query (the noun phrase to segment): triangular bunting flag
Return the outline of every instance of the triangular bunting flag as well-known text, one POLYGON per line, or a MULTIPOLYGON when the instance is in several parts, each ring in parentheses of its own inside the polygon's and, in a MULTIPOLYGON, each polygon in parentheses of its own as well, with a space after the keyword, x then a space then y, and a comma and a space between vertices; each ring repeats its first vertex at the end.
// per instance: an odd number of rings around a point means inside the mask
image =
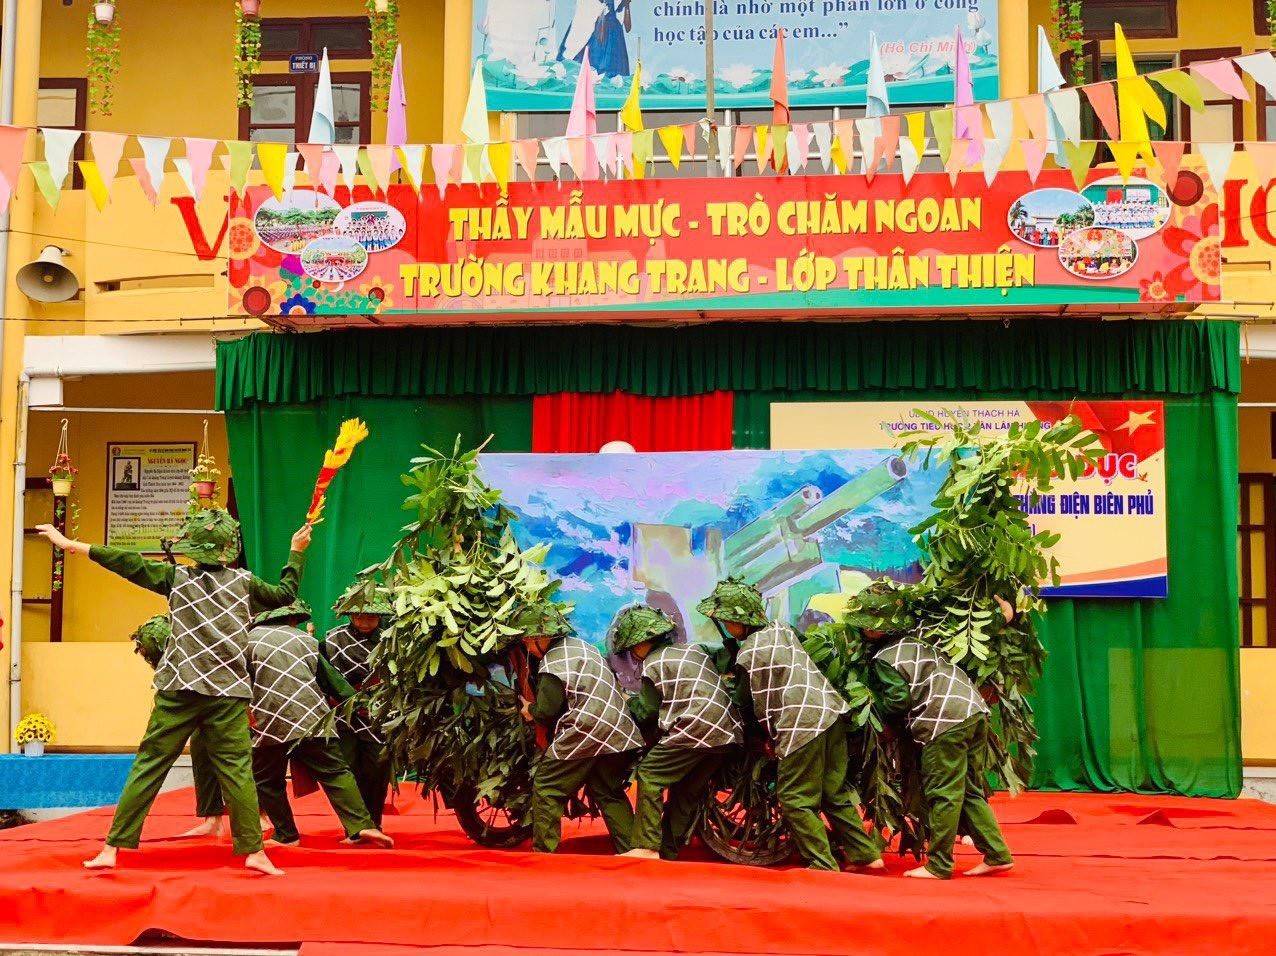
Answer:
POLYGON ((1164 129, 1167 121, 1163 104, 1145 77, 1139 74, 1121 26, 1118 22, 1114 27, 1114 38, 1118 100, 1121 136, 1126 142, 1145 144, 1151 139, 1146 121, 1148 117, 1164 129))
POLYGON ((985 134, 982 108, 978 103, 957 107, 955 114, 955 128, 954 133, 956 137, 960 129, 964 134, 961 138, 972 140, 982 140, 985 134))
POLYGON ((796 159, 797 171, 805 170, 808 164, 811 138, 811 127, 809 123, 793 123, 791 127, 789 141, 787 145, 791 172, 796 172, 793 168, 796 159))
POLYGON ((983 167, 984 177, 987 185, 991 186, 1002 165, 1009 150, 1008 146, 995 139, 985 139, 983 143, 983 167))
POLYGON ((158 195, 151 181, 149 173, 146 168, 144 158, 130 158, 129 162, 141 189, 150 203, 154 206, 158 203, 158 195))
POLYGON ((1225 94, 1237 100, 1250 101, 1250 96, 1239 74, 1230 60, 1200 61, 1189 65, 1191 71, 1211 83, 1225 94))
POLYGON ((733 149, 735 137, 735 128, 730 126, 723 126, 718 129, 717 142, 719 166, 723 176, 731 176, 734 167, 733 154, 733 149))
POLYGON ((694 159, 697 147, 698 139, 702 127, 700 122, 683 124, 684 141, 687 152, 690 159, 694 159))
POLYGON ((1117 140, 1121 139, 1118 121, 1118 112, 1115 92, 1112 84, 1105 82, 1087 84, 1082 88, 1090 102, 1096 116, 1102 125, 1109 140, 1117 140))
POLYGON ((186 156, 190 166, 193 189, 193 194, 198 202, 202 195, 218 141, 210 139, 198 138, 185 138, 186 156))
POLYGON ((285 196, 289 195, 295 187, 297 170, 300 154, 294 150, 290 150, 285 155, 283 183, 285 196))
POLYGON ((124 134, 105 132, 89 132, 88 137, 97 171, 108 195, 116 177, 127 139, 124 134))
POLYGON ((366 149, 358 148, 356 152, 356 162, 358 170, 363 176, 367 186, 375 193, 381 190, 382 185, 377 176, 377 172, 373 167, 370 156, 366 149))
POLYGON ((813 133, 819 158, 823 171, 828 174, 831 170, 831 152, 833 140, 832 127, 830 122, 818 122, 810 124, 813 133))
POLYGON ((488 148, 488 155, 494 175, 501 193, 506 193, 513 173, 513 148, 509 142, 492 143, 488 148))
POLYGON ((1198 143, 1195 148, 1204 160, 1214 187, 1221 194, 1226 181, 1227 175, 1235 155, 1233 143, 1198 143))
POLYGON ((1068 167, 1072 174, 1076 188, 1080 190, 1085 183, 1098 145, 1094 142, 1075 144, 1068 141, 1062 144, 1068 167))
POLYGON ((738 170, 743 164, 746 157, 748 148, 754 137, 754 130, 752 126, 744 125, 735 126, 732 159, 733 169, 738 170))
POLYGON ((1081 124, 1079 96, 1075 88, 1064 88, 1045 95, 1049 111, 1059 125, 1064 140, 1075 145, 1081 141, 1081 124))
POLYGON ((446 182, 455 185, 461 185, 465 178, 465 172, 466 154, 464 148, 458 147, 452 154, 452 160, 446 176, 446 182))
MULTIPOLYGON (((29 131, 24 127, 0 126, 0 177, 6 182, 9 196, 16 192, 29 131)), ((7 197, 5 202, 0 205, 0 211, 8 207, 7 197)))
POLYGON ((318 182, 329 197, 334 196, 341 167, 341 161, 335 153, 328 151, 323 154, 318 173, 318 182))
POLYGON ((463 146, 464 156, 464 162, 463 171, 469 182, 481 184, 484 180, 484 174, 491 165, 485 160, 486 150, 486 143, 467 143, 463 146))
POLYGON ((109 199, 107 186, 95 161, 77 161, 85 187, 99 212, 103 211, 109 199))
POLYGON ((832 125, 834 136, 830 156, 834 166, 840 174, 846 174, 850 168, 854 152, 854 121, 849 119, 833 121, 832 125))
POLYGON ((420 144, 404 144, 397 147, 400 164, 414 191, 420 192, 423 182, 425 153, 426 147, 420 144))
POLYGON ((1047 139, 1048 131, 1045 96, 1041 94, 1035 94, 1015 101, 1032 138, 1043 141, 1047 139))
POLYGON ((996 140, 1001 147, 1004 155, 1008 153, 1013 137, 1015 121, 1014 116, 1014 105, 1012 101, 1001 100, 985 103, 985 111, 988 116, 992 133, 992 139, 996 140))
POLYGON ((1186 144, 1182 142, 1165 141, 1167 142, 1154 142, 1152 145, 1155 157, 1162 170, 1161 175, 1162 181, 1167 189, 1173 190, 1177 184, 1180 167, 1186 144))
POLYGON ((1271 97, 1276 97, 1276 59, 1270 51, 1260 52, 1236 58, 1235 63, 1257 83, 1264 88, 1271 97))
POLYGON ((586 140, 582 137, 574 137, 570 136, 565 138, 567 164, 576 179, 582 180, 587 160, 586 140))
POLYGON ((1257 183, 1260 187, 1267 187, 1276 176, 1276 143, 1268 142, 1246 143, 1246 150, 1250 156, 1254 166, 1257 178, 1257 183))
POLYGON ((1025 169, 1028 174, 1031 183, 1035 184, 1043 167, 1048 148, 1045 141, 1036 139, 1020 140, 1021 149, 1024 157, 1025 169))
POLYGON ((60 202, 61 190, 55 181, 49 169, 48 163, 44 161, 27 163, 27 165, 41 193, 51 208, 56 210, 60 202))
POLYGON ((790 126, 786 124, 772 125, 770 133, 772 145, 772 164, 777 173, 787 169, 787 149, 790 126))
POLYGON ((277 200, 282 200, 284 193, 284 176, 286 155, 288 151, 287 144, 260 142, 256 144, 258 159, 263 176, 277 200))
POLYGON ((468 143, 487 142, 490 138, 490 130, 486 96, 485 78, 483 71, 484 61, 480 58, 475 61, 465 110, 461 121, 460 130, 468 143))
POLYGON ((438 144, 431 147, 431 160, 434 181, 442 200, 447 187, 454 158, 460 148, 457 144, 438 144))
POLYGON ((902 174, 905 184, 910 183, 920 163, 920 156, 910 138, 904 138, 899 141, 899 152, 902 174))
POLYGON ((321 181, 321 172, 323 165, 323 160, 328 148, 323 144, 299 143, 295 145, 305 163, 305 170, 312 185, 318 185, 321 181))
POLYGON ((755 158, 759 175, 764 171, 769 162, 770 156, 769 133, 770 129, 769 125, 760 124, 754 127, 755 141, 755 158))
POLYGON ((359 146, 355 144, 335 144, 331 148, 340 161, 341 175, 343 184, 349 189, 354 189, 359 165, 359 146))
POLYGON ((195 190, 192 171, 189 161, 184 157, 173 157, 173 163, 174 167, 178 173, 181 180, 185 186, 187 193, 193 197, 195 190))
POLYGON ((538 139, 523 139, 515 142, 515 151, 517 160, 530 181, 535 181, 540 145, 538 139))
POLYGON ((945 164, 945 169, 949 176, 951 183, 955 184, 958 175, 967 168, 967 158, 970 153, 971 140, 955 137, 951 143, 948 159, 945 164))
POLYGON ((69 173, 72 155, 81 135, 80 131, 62 129, 40 128, 44 139, 44 161, 54 183, 61 189, 69 173))
POLYGON ((922 112, 906 113, 907 135, 918 157, 924 156, 928 138, 926 134, 926 114, 922 112))
POLYGON ((874 141, 871 165, 875 172, 884 164, 885 169, 889 170, 896 157, 900 140, 900 117, 896 115, 889 115, 879 118, 880 129, 877 137, 874 141))
POLYGON ((635 132, 643 129, 643 121, 640 102, 641 94, 641 61, 636 64, 629 94, 620 112, 620 116, 624 129, 630 132, 635 132))
POLYGON ((1043 26, 1038 25, 1038 50, 1037 54, 1038 74, 1038 90, 1042 93, 1047 93, 1065 86, 1066 82, 1055 59, 1047 34, 1043 26))
POLYGON ((230 181, 232 189, 238 194, 242 196, 245 190, 248 174, 253 162, 253 143, 234 140, 226 140, 225 144, 228 152, 230 181))
POLYGON ((872 165, 872 157, 873 145, 881 134, 880 119, 869 117, 854 120, 855 128, 860 145, 862 172, 871 181, 876 171, 876 167, 872 165))
MULTIPOLYGON (((137 140, 143 153, 145 167, 147 171, 152 190, 158 195, 162 191, 165 172, 164 167, 171 145, 171 138, 161 137, 137 136, 137 140)), ((242 182, 238 190, 242 192, 242 182)), ((248 166, 252 166, 250 157, 248 166)), ((232 183, 234 178, 232 174, 232 183)))
POLYGON ((647 173, 648 165, 652 162, 654 155, 654 143, 655 131, 651 129, 644 129, 633 132, 633 175, 635 179, 644 179, 647 173))
POLYGON ((953 109, 939 109, 930 112, 931 125, 941 160, 946 168, 952 149, 955 117, 953 109))
POLYGON ((380 189, 384 191, 389 188, 392 173, 394 156, 394 148, 387 144, 375 144, 366 146, 366 151, 373 176, 380 189))
POLYGON ((1149 75, 1150 79, 1161 86, 1194 111, 1203 112, 1205 107, 1203 94, 1195 79, 1187 72, 1183 70, 1169 70, 1154 73, 1149 75))
POLYGON ((1113 142, 1109 144, 1118 171, 1123 181, 1127 184, 1139 155, 1142 150, 1142 144, 1135 143, 1113 142))
POLYGON ((614 177, 619 178, 623 177, 627 174, 632 176, 633 163, 633 133, 629 131, 614 133, 615 155, 615 167, 613 173, 614 177))
POLYGON ((615 133, 604 133, 590 136, 589 140, 599 163, 600 169, 603 175, 614 175, 615 157, 616 148, 614 139, 615 133))
POLYGON ((682 149, 684 138, 684 132, 682 126, 665 126, 658 129, 658 136, 675 170, 679 169, 682 155, 682 149))

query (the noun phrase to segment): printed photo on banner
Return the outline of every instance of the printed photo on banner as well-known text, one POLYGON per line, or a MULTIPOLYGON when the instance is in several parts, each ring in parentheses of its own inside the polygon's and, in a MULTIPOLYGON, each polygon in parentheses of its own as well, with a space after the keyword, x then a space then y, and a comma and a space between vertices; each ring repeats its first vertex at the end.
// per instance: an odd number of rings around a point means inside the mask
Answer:
MULTIPOLYGON (((785 30, 787 85, 792 107, 865 104, 871 31, 876 33, 892 104, 927 104, 951 101, 957 28, 962 30, 977 99, 998 98, 998 0, 917 4, 908 0, 797 0, 765 3, 718 0, 714 7, 715 101, 718 108, 769 107, 776 31, 785 30)), ((599 111, 620 109, 640 60, 643 108, 653 110, 703 110, 705 99, 705 10, 702 0, 474 0, 473 57, 482 61, 489 108, 502 111, 568 111, 585 57, 601 79, 595 92, 599 111)))
POLYGON ((1084 279, 1100 281, 1122 276, 1133 268, 1138 258, 1138 247, 1134 239, 1120 230, 1109 228, 1088 228, 1073 231, 1064 236, 1059 246, 1059 259, 1064 268, 1071 274, 1084 279))
POLYGON ((1062 238, 1074 230, 1091 226, 1095 224, 1095 209, 1088 199, 1077 191, 1055 188, 1036 189, 1016 200, 1010 209, 1008 219, 1011 230, 1017 238, 1031 245, 1043 248, 1057 248, 1062 238))
MULTIPOLYGON (((916 413, 918 409, 941 420, 976 420, 993 432, 1006 430, 1014 423, 1040 422, 1046 427, 1072 414, 1101 439, 1106 454, 1076 482, 1061 478, 1034 502, 1025 494, 1020 501, 1038 529, 1060 534, 1054 553, 1060 564, 1061 585, 1042 590, 1047 597, 1165 598, 1168 594, 1168 549, 1166 531, 1166 461, 1164 404, 1156 401, 1075 401, 1069 402, 774 403, 771 407, 772 447, 787 449, 834 443, 855 449, 899 446, 889 438, 911 430, 933 431, 936 427, 916 413)), ((909 579, 892 572, 890 576, 904 582, 909 579)))

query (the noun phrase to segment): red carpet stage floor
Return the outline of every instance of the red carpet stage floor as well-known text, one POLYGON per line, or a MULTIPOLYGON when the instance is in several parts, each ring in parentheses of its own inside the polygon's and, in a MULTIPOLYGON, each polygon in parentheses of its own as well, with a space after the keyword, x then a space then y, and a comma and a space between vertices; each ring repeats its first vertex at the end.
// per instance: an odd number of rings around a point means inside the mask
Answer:
MULTIPOLYGON (((994 802, 1019 865, 1007 876, 935 882, 900 879, 905 862, 892 856, 888 876, 813 873, 796 867, 762 870, 713 862, 692 847, 693 862, 634 861, 610 856, 600 827, 566 824, 563 851, 555 857, 481 849, 468 842, 450 816, 412 794, 399 797, 399 814, 386 817, 386 828, 400 843, 392 852, 341 847, 338 827, 319 794, 297 802, 304 845, 272 852, 288 875, 274 880, 244 871, 225 842, 171 839, 192 824, 193 794, 184 791, 160 797, 140 851, 121 851, 119 870, 93 875, 80 867, 108 828, 109 809, 0 832, 0 943, 126 945, 156 930, 190 940, 251 944, 301 942, 303 956, 501 956, 588 951, 725 954, 1104 954, 1276 954, 1276 807, 1252 801, 1036 793, 994 802)), ((957 868, 973 866, 977 854, 962 848, 957 868)))

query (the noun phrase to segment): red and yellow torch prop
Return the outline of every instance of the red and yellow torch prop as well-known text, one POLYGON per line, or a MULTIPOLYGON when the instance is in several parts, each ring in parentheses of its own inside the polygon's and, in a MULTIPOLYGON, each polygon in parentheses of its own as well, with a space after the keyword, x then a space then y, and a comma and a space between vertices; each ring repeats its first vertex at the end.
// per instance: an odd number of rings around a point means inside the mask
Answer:
POLYGON ((365 423, 357 418, 343 421, 334 447, 326 452, 323 466, 317 479, 309 509, 306 516, 306 524, 313 525, 322 521, 322 514, 326 500, 326 492, 336 474, 350 459, 356 446, 369 436, 369 432, 365 423))

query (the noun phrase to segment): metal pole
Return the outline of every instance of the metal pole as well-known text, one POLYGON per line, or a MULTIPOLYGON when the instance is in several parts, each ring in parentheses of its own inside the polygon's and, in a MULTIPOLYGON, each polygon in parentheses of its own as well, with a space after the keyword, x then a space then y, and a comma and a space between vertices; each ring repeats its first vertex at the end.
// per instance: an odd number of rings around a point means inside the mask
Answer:
POLYGON ((705 8, 705 54, 706 76, 705 109, 709 126, 706 132, 706 175, 712 177, 714 174, 714 164, 717 152, 717 139, 715 99, 714 30, 713 8, 716 0, 704 0, 705 8))
MULTIPOLYGON (((27 453, 28 431, 27 406, 29 379, 24 371, 19 378, 17 398, 15 446, 12 553, 10 642, 11 656, 9 683, 10 727, 16 727, 22 716, 22 704, 21 697, 22 675, 23 611, 25 532, 25 498, 27 474, 27 453)), ((11 752, 19 752, 19 745, 10 738, 11 752)))

